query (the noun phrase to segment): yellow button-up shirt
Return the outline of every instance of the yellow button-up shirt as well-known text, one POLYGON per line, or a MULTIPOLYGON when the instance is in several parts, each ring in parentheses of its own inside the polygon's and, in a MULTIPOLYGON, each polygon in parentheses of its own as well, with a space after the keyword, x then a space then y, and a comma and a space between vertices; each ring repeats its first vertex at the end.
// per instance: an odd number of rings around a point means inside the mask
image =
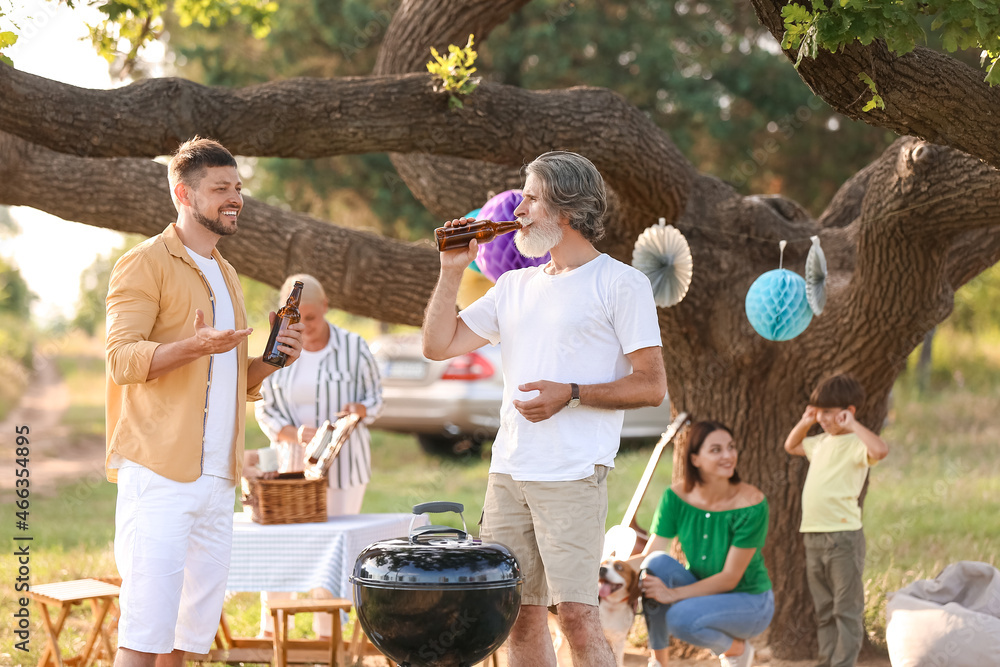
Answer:
MULTIPOLYGON (((150 238, 125 254, 117 263, 111 276, 107 301, 106 386, 107 480, 117 481, 117 470, 109 465, 114 454, 144 466, 165 477, 180 482, 194 482, 201 474, 209 391, 212 381, 237 382, 237 397, 245 396, 248 401, 259 400, 260 384, 247 388, 248 344, 245 339, 237 346, 238 378, 214 377, 210 354, 151 380, 146 380, 154 351, 161 344, 179 341, 194 335, 195 309, 201 309, 209 326, 215 326, 215 301, 208 280, 189 256, 172 223, 160 235, 150 238)), ((235 269, 214 249, 213 256, 222 271, 233 305, 236 329, 246 328, 248 322, 241 288, 235 269)), ((233 448, 233 480, 240 478, 244 445, 245 408, 238 404, 233 448)))

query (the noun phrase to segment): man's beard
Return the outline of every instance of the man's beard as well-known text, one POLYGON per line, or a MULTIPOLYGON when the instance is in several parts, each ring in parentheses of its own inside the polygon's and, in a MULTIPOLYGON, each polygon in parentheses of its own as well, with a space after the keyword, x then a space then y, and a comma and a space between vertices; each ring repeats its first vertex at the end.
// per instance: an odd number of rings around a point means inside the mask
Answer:
POLYGON ((559 224, 551 221, 537 221, 529 224, 530 236, 525 234, 522 230, 517 231, 514 238, 515 246, 524 257, 537 258, 544 256, 563 239, 563 231, 559 224))
POLYGON ((195 210, 194 213, 196 220, 204 227, 210 231, 220 236, 227 236, 235 234, 237 230, 235 223, 237 219, 233 218, 233 227, 227 227, 222 219, 222 215, 220 212, 217 218, 213 219, 206 216, 195 210))

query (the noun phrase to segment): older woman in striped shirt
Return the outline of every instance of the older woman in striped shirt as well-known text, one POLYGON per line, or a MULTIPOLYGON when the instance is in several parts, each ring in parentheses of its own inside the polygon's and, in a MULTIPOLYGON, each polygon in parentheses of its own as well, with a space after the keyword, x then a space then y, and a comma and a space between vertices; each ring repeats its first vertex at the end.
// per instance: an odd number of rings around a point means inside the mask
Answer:
MULTIPOLYGON (((324 318, 329 306, 324 290, 316 278, 306 274, 297 274, 287 278, 279 294, 288 294, 294 281, 299 280, 304 284, 299 309, 303 326, 303 348, 297 363, 271 374, 261 388, 262 400, 257 402, 255 411, 258 424, 278 451, 282 471, 302 470, 305 447, 325 420, 335 421, 339 412, 358 414, 362 419, 330 468, 327 501, 327 516, 360 513, 365 489, 371 475, 370 435, 367 427, 380 412, 382 405, 380 380, 376 364, 365 341, 359 336, 328 323, 324 318)), ((270 618, 266 605, 262 605, 261 627, 265 634, 270 631, 270 618)), ((319 635, 329 635, 329 619, 324 615, 315 615, 327 626, 316 628, 319 635)))

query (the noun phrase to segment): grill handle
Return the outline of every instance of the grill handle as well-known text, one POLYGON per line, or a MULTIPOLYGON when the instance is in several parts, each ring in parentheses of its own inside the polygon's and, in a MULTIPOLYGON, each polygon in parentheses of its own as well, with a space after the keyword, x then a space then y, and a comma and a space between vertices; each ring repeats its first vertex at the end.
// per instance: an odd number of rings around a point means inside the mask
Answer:
POLYGON ((430 501, 413 506, 412 513, 416 515, 427 513, 434 513, 453 512, 461 514, 464 510, 464 505, 461 503, 445 501, 430 501))
POLYGON ((413 516, 411 520, 409 531, 409 539, 411 543, 415 543, 419 537, 427 534, 454 533, 462 539, 469 539, 467 525, 463 515, 464 505, 456 502, 440 501, 431 501, 413 506, 413 516), (462 530, 445 526, 435 525, 424 526, 414 529, 413 524, 417 516, 427 513, 442 513, 451 512, 458 513, 464 526, 462 530))

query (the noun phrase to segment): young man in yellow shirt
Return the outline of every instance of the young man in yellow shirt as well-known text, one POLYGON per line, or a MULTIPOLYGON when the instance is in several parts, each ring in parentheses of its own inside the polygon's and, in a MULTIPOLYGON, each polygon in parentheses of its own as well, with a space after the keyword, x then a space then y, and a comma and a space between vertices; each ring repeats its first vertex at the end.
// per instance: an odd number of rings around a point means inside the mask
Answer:
POLYGON ((800 530, 804 535, 808 583, 816 611, 819 643, 819 667, 854 667, 863 637, 864 593, 862 578, 865 554, 865 542, 858 500, 870 467, 888 454, 888 446, 879 436, 855 420, 856 407, 864 402, 865 393, 858 381, 849 375, 839 374, 823 380, 814 390, 803 416, 787 437, 783 447, 789 454, 808 457, 810 465, 802 495, 802 522, 800 530), (825 433, 806 438, 808 432, 818 422, 825 433))
MULTIPOLYGON (((258 400, 260 385, 276 368, 248 355, 249 328, 238 275, 215 247, 220 238, 236 233, 243 200, 237 162, 218 142, 196 138, 183 144, 170 162, 167 179, 178 216, 164 231, 127 252, 113 268, 107 300, 106 466, 108 479, 117 483, 115 558, 122 581, 116 667, 181 666, 186 652, 208 653, 221 613, 229 567, 235 485, 240 478, 243 458, 246 401, 258 400)), ((278 338, 292 363, 301 351, 301 324, 294 324, 278 338)))

